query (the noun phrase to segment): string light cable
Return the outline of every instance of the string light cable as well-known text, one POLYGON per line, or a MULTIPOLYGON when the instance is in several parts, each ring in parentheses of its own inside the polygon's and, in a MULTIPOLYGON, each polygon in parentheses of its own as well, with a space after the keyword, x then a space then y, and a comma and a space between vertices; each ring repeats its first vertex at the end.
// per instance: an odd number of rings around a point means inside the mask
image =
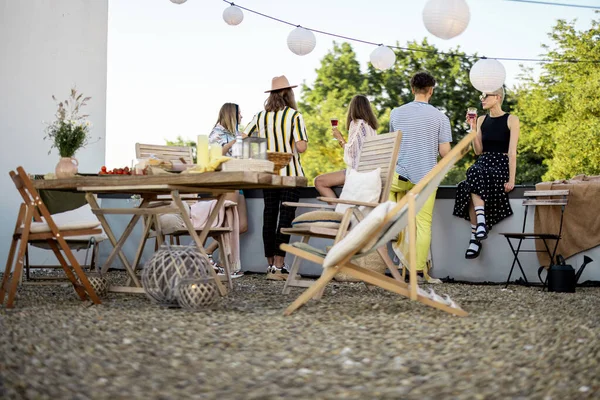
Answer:
POLYGON ((600 10, 600 6, 594 6, 578 4, 560 3, 543 1, 531 0, 506 0, 504 1, 509 1, 522 3, 526 3, 538 5, 547 5, 558 6, 578 8, 593 9, 600 10))
MULTIPOLYGON (((422 48, 413 48, 394 45, 388 45, 358 38, 342 35, 335 33, 312 28, 297 24, 248 8, 227 0, 221 0, 232 6, 237 7, 248 12, 280 23, 294 27, 301 27, 312 32, 348 41, 375 46, 386 46, 390 48, 406 51, 445 55, 451 57, 457 57, 467 59, 484 59, 488 58, 501 61, 533 62, 542 63, 558 62, 573 63, 600 63, 600 60, 589 60, 571 59, 557 60, 534 58, 497 57, 488 57, 473 55, 466 55, 422 48)), ((507 1, 537 3, 542 4, 547 2, 540 2, 532 0, 504 0, 507 1)), ((554 5, 565 5, 558 3, 550 3, 554 5)), ((577 5, 570 5, 574 7, 577 5)))

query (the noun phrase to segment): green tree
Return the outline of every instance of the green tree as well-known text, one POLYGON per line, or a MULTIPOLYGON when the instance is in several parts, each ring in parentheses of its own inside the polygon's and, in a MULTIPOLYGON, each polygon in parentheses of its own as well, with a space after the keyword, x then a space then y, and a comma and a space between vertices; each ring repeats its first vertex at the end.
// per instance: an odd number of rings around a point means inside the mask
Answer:
POLYGON ((552 46, 545 45, 546 52, 545 57, 553 61, 543 65, 540 77, 535 79, 531 70, 525 71, 523 84, 518 88, 516 112, 521 122, 521 138, 519 144, 519 153, 526 152, 536 155, 538 161, 542 160, 542 165, 537 167, 539 179, 548 180, 567 179, 579 174, 600 174, 600 63, 596 62, 571 63, 570 60, 600 60, 600 21, 593 21, 590 29, 582 31, 575 30, 575 23, 559 20, 549 35, 553 43, 552 46))
MULTIPOLYGON (((374 103, 380 111, 380 122, 385 125, 385 130, 389 130, 389 113, 391 109, 413 101, 413 96, 410 86, 410 78, 419 71, 428 71, 436 78, 436 86, 430 103, 442 111, 449 117, 452 129, 453 140, 456 144, 467 132, 468 126, 465 122, 466 108, 480 106, 479 94, 472 86, 469 79, 469 73, 474 61, 457 47, 445 53, 439 52, 436 47, 428 43, 427 39, 423 39, 420 43, 413 41, 409 42, 405 47, 412 50, 396 49, 396 62, 393 67, 385 71, 380 71, 368 64, 369 92, 374 96, 374 103)), ((445 184, 454 184, 464 179, 466 170, 474 161, 475 155, 471 153, 463 158, 449 173, 443 182, 445 184)))
POLYGON ((312 87, 302 84, 302 97, 299 103, 299 109, 304 117, 309 137, 309 144, 307 152, 302 155, 302 163, 310 185, 317 175, 345 168, 343 160, 343 153, 337 142, 332 140, 330 118, 339 118, 340 130, 346 131, 346 119, 348 105, 353 96, 360 93, 365 93, 367 89, 367 80, 361 71, 360 65, 350 44, 346 43, 339 44, 334 43, 333 49, 322 59, 320 67, 316 70, 317 77, 312 87))

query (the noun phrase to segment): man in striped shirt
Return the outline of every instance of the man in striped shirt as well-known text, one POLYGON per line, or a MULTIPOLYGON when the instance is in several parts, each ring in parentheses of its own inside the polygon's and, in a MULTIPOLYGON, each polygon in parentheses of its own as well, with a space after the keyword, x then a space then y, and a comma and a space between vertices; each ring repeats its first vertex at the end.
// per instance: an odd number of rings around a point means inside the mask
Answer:
MULTIPOLYGON (((450 151, 452 138, 450 123, 448 117, 428 103, 433 94, 436 82, 433 76, 426 72, 419 72, 411 78, 411 89, 414 96, 414 101, 394 109, 390 116, 390 131, 401 131, 403 136, 390 195, 391 200, 398 201, 436 165, 438 154, 443 157, 450 151)), ((417 271, 422 272, 426 280, 433 281, 428 275, 426 269, 427 258, 431 241, 431 227, 435 196, 435 191, 426 202, 417 215, 417 271)), ((408 243, 403 231, 400 235, 395 248, 400 250, 402 263, 407 266, 408 254, 408 243)))

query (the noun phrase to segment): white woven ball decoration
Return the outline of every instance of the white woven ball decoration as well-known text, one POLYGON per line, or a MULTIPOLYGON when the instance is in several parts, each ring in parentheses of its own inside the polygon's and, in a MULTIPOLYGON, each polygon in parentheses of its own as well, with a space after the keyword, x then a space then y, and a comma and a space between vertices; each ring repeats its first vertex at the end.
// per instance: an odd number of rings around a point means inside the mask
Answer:
POLYGON ((185 278, 180 281, 177 287, 176 293, 178 302, 183 309, 194 310, 213 304, 218 298, 218 291, 213 279, 209 279, 185 278))
POLYGON ((94 273, 88 273, 87 278, 95 292, 99 297, 103 297, 107 295, 109 287, 108 281, 105 277, 100 274, 94 273))
POLYGON ((506 73, 504 66, 498 60, 490 59, 481 59, 472 66, 469 76, 472 84, 478 91, 486 93, 492 92, 502 87, 505 81, 506 73))
POLYGON ((142 284, 147 295, 153 300, 163 305, 170 306, 174 306, 178 305, 176 293, 176 289, 181 279, 185 278, 208 279, 213 279, 209 272, 210 264, 207 258, 198 250, 196 246, 175 246, 163 245, 155 253, 145 264, 142 274, 142 284))
POLYGON ((370 55, 370 59, 371 63, 376 69, 381 70, 386 70, 390 68, 394 65, 396 58, 395 52, 387 46, 379 45, 370 55))
POLYGON ((442 39, 450 39, 459 35, 467 28, 470 20, 470 14, 469 7, 465 0, 428 0, 423 10, 423 21, 426 28, 433 35, 442 39))
POLYGON ((295 54, 302 56, 308 54, 313 51, 316 45, 316 38, 313 32, 302 27, 298 27, 289 33, 287 40, 288 48, 295 54))
POLYGON ((234 25, 232 26, 238 25, 242 22, 244 17, 243 12, 239 7, 233 5, 226 8, 223 13, 223 18, 225 22, 229 25, 234 25))
POLYGON ((179 5, 184 3, 188 0, 171 0, 171 2, 175 4, 179 4, 179 5))

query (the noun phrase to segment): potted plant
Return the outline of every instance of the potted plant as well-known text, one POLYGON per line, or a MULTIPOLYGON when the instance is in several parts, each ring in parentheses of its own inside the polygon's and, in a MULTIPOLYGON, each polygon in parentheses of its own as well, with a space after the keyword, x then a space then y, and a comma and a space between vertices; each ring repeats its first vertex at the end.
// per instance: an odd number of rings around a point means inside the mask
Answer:
POLYGON ((68 178, 74 176, 78 170, 78 161, 74 156, 77 151, 89 144, 91 123, 87 120, 88 115, 80 115, 80 111, 92 97, 84 97, 83 94, 79 94, 75 88, 72 88, 69 99, 59 102, 52 96, 53 100, 57 102, 58 109, 55 115, 57 119, 47 126, 45 139, 52 141, 52 145, 48 153, 49 155, 54 147, 57 149, 61 158, 56 167, 55 171, 57 178, 68 178))

